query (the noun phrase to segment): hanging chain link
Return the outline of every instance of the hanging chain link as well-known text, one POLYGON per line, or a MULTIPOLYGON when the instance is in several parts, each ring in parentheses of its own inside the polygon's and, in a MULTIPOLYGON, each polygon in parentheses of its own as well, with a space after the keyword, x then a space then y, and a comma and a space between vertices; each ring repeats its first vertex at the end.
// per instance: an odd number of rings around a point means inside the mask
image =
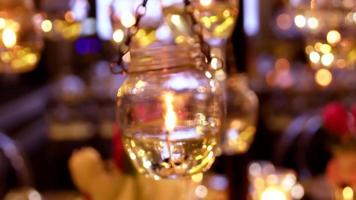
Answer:
MULTIPOLYGON (((112 73, 117 74, 124 74, 128 73, 128 70, 124 63, 124 57, 129 55, 130 47, 132 40, 133 36, 138 32, 141 19, 146 13, 148 0, 143 0, 136 10, 135 16, 136 20, 134 24, 126 30, 126 37, 125 41, 120 44, 118 50, 118 58, 116 62, 111 64, 111 69, 112 73)), ((197 37, 200 47, 201 51, 205 57, 206 63, 210 64, 212 59, 210 52, 210 46, 205 42, 202 31, 203 29, 194 16, 194 9, 192 5, 191 0, 184 0, 184 7, 185 11, 188 15, 192 23, 191 27, 193 32, 197 37)))
POLYGON ((194 9, 192 5, 191 0, 184 0, 184 7, 185 11, 189 16, 192 23, 192 25, 191 27, 194 34, 197 35, 198 42, 200 46, 201 51, 205 57, 207 63, 209 64, 211 61, 210 47, 205 41, 203 35, 203 29, 201 25, 199 24, 194 16, 194 9))
POLYGON ((116 62, 111 64, 111 69, 112 73, 117 74, 125 74, 129 71, 128 70, 124 63, 124 57, 129 55, 130 47, 132 40, 133 36, 138 32, 139 28, 139 24, 141 20, 141 19, 146 13, 148 0, 143 0, 141 4, 137 7, 135 14, 135 18, 136 20, 134 24, 126 30, 126 36, 127 34, 125 41, 120 44, 118 50, 118 58, 116 62))

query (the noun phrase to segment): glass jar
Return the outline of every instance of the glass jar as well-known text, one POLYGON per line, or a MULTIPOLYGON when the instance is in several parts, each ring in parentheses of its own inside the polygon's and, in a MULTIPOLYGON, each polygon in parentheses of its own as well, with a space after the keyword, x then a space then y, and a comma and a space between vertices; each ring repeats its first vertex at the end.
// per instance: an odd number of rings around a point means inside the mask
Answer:
POLYGON ((211 77, 211 73, 197 67, 196 63, 198 49, 186 46, 162 46, 151 48, 143 48, 131 51, 131 60, 129 68, 129 75, 117 93, 117 117, 122 133, 124 146, 135 167, 139 172, 155 179, 164 178, 175 178, 193 175, 209 169, 215 158, 218 141, 222 114, 222 108, 220 98, 216 94, 217 83, 211 77))
POLYGON ((32 1, 22 0, 4 0, 0 2, 0 73, 22 73, 30 71, 34 69, 39 60, 41 50, 43 45, 40 31, 37 25, 38 17, 34 14, 32 1))
POLYGON ((248 87, 248 83, 246 75, 241 74, 235 74, 227 79, 227 114, 226 119, 223 124, 223 136, 221 148, 224 154, 230 155, 235 154, 241 154, 247 152, 254 138, 255 133, 256 129, 256 123, 258 111, 258 99, 255 93, 248 87))

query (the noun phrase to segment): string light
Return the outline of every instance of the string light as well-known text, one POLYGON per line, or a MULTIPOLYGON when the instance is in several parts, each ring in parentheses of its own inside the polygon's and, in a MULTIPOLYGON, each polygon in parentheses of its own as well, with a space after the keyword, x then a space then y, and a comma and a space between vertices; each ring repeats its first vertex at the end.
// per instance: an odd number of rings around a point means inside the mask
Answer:
POLYGON ((297 27, 300 28, 304 28, 306 25, 306 20, 304 16, 302 15, 297 15, 296 17, 295 15, 294 21, 297 27))

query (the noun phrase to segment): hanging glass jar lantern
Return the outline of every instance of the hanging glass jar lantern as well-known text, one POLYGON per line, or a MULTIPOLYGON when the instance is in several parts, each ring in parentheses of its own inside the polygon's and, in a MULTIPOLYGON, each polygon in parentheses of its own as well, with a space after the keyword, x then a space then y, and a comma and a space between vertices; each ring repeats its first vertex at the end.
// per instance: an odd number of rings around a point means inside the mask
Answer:
POLYGON ((42 39, 36 23, 36 19, 31 1, 23 0, 4 0, 0 2, 0 73, 21 73, 31 71, 36 65, 39 59, 40 51, 42 48, 42 39))
POLYGON ((256 125, 258 110, 258 99, 255 93, 248 86, 247 77, 242 74, 235 74, 227 79, 227 114, 226 119, 223 124, 223 135, 222 139, 221 148, 222 152, 227 155, 240 154, 247 152, 254 138, 255 133, 256 129, 256 125))
POLYGON ((199 54, 199 49, 188 46, 159 46, 161 47, 136 49, 131 52, 131 60, 128 71, 128 77, 117 93, 117 115, 120 126, 123 132, 123 140, 128 154, 138 171, 156 179, 163 178, 173 178, 192 175, 209 169, 214 160, 221 121, 221 102, 214 92, 217 86, 215 81, 211 77, 210 72, 197 68, 195 55, 199 54))

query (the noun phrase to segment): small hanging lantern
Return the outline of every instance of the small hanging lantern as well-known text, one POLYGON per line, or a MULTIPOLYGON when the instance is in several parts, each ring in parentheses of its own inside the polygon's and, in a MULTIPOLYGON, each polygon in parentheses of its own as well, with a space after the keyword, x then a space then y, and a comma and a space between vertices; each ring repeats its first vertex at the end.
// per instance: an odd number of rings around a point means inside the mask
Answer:
POLYGON ((142 48, 129 50, 131 37, 137 29, 138 24, 145 11, 147 0, 138 8, 137 23, 128 31, 129 35, 120 50, 119 71, 127 73, 127 78, 117 93, 117 116, 119 125, 122 130, 122 135, 125 149, 134 165, 139 172, 155 179, 184 177, 203 172, 210 168, 216 155, 223 109, 221 96, 217 95, 218 82, 214 80, 201 53, 201 45, 170 45, 142 48), (122 62, 130 60, 128 67, 123 67, 122 62))

